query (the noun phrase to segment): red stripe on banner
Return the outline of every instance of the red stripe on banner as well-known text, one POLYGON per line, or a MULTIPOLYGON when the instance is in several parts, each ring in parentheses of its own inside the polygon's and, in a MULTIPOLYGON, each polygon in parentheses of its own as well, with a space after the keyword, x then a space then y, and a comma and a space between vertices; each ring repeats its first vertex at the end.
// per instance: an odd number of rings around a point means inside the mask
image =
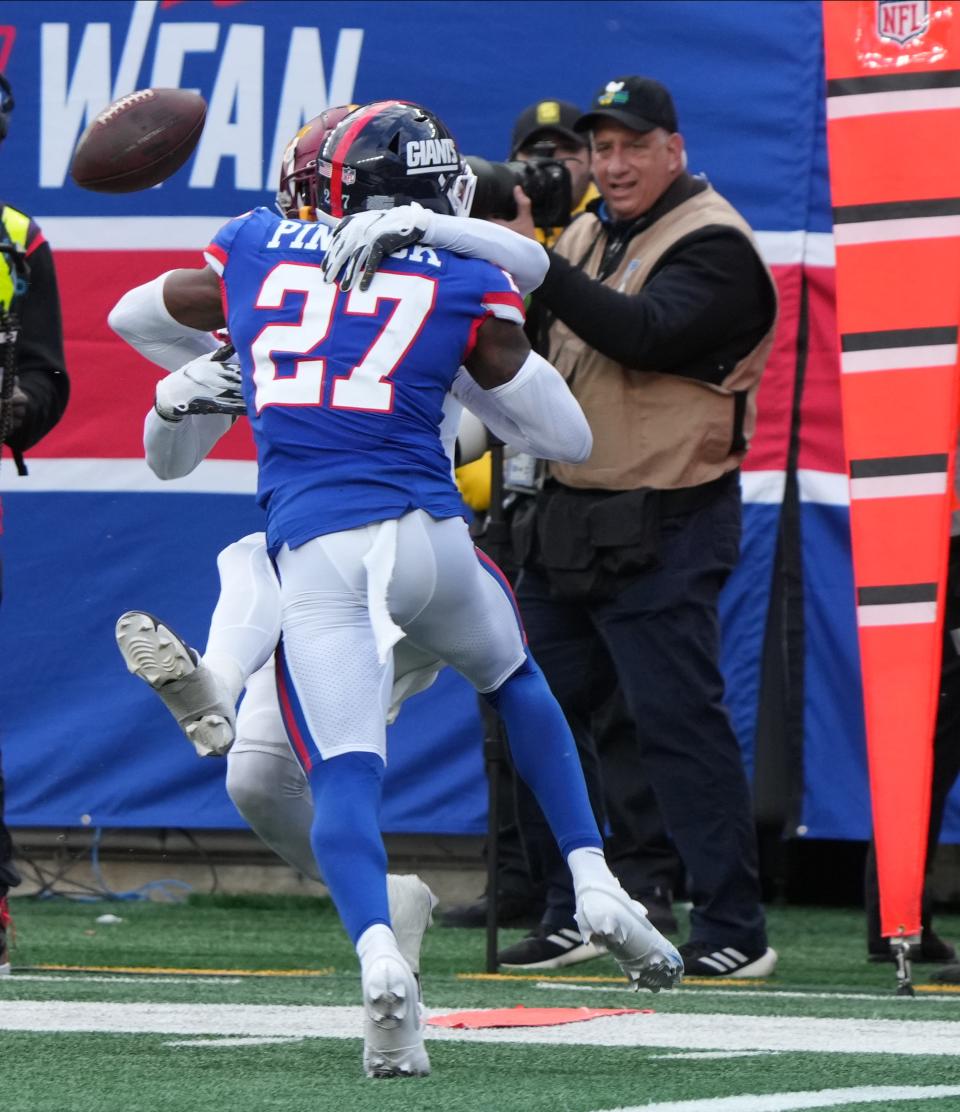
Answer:
POLYGON ((807 293, 808 348, 803 377, 803 389, 800 408, 798 468, 846 475, 846 458, 844 452, 840 394, 840 376, 837 337, 835 271, 829 267, 811 267, 806 269, 807 293))
POLYGON ((779 318, 773 347, 762 377, 757 398, 757 424, 744 465, 744 470, 761 471, 785 471, 787 463, 796 370, 796 353, 800 311, 801 281, 800 266, 783 266, 771 267, 777 287, 780 304, 779 318))
POLYGON ((6 72, 10 56, 16 37, 16 26, 12 25, 4 25, 0 27, 0 72, 6 72))
MULTIPOLYGON (((197 251, 57 251, 56 262, 63 317, 67 367, 71 380, 71 399, 63 420, 29 452, 31 458, 81 457, 106 458, 141 458, 143 454, 142 433, 144 416, 153 403, 154 383, 165 372, 136 353, 109 328, 106 316, 124 293, 170 269, 196 266, 197 251)), ((255 452, 247 421, 240 421, 211 451, 211 459, 254 460, 255 452)))

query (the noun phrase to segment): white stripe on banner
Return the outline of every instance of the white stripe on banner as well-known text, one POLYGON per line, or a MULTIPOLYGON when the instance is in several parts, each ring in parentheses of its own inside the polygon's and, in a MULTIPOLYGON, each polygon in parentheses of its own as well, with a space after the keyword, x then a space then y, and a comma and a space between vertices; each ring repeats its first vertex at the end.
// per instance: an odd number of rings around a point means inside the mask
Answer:
POLYGON ((833 266, 835 259, 833 236, 829 233, 820 233, 797 231, 784 232, 758 231, 755 235, 760 252, 766 263, 771 266, 780 265, 797 265, 802 262, 809 266, 833 266))
POLYGON ((858 626, 863 627, 892 626, 935 623, 937 614, 937 606, 935 601, 927 602, 900 603, 857 606, 858 626))
POLYGON ((744 502, 752 504, 782 504, 784 495, 786 476, 785 471, 741 471, 741 487, 744 502))
MULTIPOLYGON (((159 480, 141 459, 62 458, 30 458, 28 462, 30 474, 24 477, 18 477, 12 467, 0 467, 0 492, 24 493, 33 492, 118 492, 254 494, 256 490, 256 461, 207 460, 190 475, 174 480, 159 480)), ((744 501, 753 504, 780 504, 783 499, 785 476, 784 471, 745 471, 740 474, 744 501)))
POLYGON ((861 245, 875 243, 960 236, 960 215, 917 217, 888 220, 877 220, 835 225, 834 236, 836 246, 861 245))
POLYGON ((868 499, 905 497, 944 494, 947 489, 947 479, 946 472, 906 475, 895 475, 865 478, 854 478, 850 480, 850 497, 857 500, 868 499))
MULTIPOLYGON (((86 217, 36 216, 36 221, 55 250, 202 250, 230 216, 188 217, 167 216, 149 217, 86 217)), ((761 254, 768 265, 785 265, 798 264, 802 261, 815 266, 832 266, 834 261, 833 238, 830 233, 781 232, 761 231, 755 233, 761 254)))
POLYGON ((934 89, 901 90, 827 97, 827 118, 831 120, 870 115, 960 108, 960 86, 934 89))
POLYGON ((208 245, 216 232, 232 217, 228 216, 181 217, 169 216, 147 217, 54 217, 34 217, 54 250, 100 250, 104 251, 139 250, 201 250, 208 245))
POLYGON ((841 352, 841 372, 846 373, 859 373, 942 366, 952 366, 957 360, 957 344, 952 344, 914 346, 883 348, 879 349, 845 352, 841 352))
POLYGON ((849 506, 849 485, 846 473, 828 472, 806 469, 797 469, 798 487, 801 502, 837 506, 849 506))
POLYGON ((96 492, 127 493, 131 492, 229 494, 252 495, 256 489, 256 461, 207 460, 190 475, 174 480, 159 480, 141 459, 60 458, 32 458, 28 461, 29 475, 20 478, 11 466, 0 468, 0 491, 11 493, 52 492, 96 492))

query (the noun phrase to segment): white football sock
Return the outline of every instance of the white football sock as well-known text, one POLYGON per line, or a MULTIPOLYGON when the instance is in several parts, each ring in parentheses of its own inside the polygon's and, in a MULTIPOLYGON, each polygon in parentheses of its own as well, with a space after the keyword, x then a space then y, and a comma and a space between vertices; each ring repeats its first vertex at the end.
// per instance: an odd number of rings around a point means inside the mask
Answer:
POLYGON ((619 889, 621 885, 609 868, 601 849, 592 847, 584 847, 570 852, 567 857, 567 863, 572 875, 575 892, 579 892, 586 887, 603 887, 619 889))

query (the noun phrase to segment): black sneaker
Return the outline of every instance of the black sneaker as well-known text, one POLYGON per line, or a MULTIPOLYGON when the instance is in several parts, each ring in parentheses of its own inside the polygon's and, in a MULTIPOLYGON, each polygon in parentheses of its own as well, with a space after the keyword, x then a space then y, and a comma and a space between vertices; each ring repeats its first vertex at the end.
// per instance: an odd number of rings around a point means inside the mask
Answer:
POLYGON ((777 954, 771 947, 762 950, 745 952, 737 947, 724 947, 711 943, 691 941, 678 947, 683 960, 686 977, 725 978, 766 977, 774 972, 777 961, 777 954))
MULTIPOLYGON (((931 929, 923 929, 919 946, 913 944, 910 949, 910 959, 912 963, 927 964, 946 964, 956 962, 957 956, 955 947, 941 938, 931 929)), ((894 962, 895 958, 889 944, 889 940, 881 937, 868 939, 868 962, 894 962)))
POLYGON ((577 927, 554 929, 540 925, 537 930, 517 943, 500 951, 497 956, 498 965, 502 968, 520 970, 555 969, 591 960, 607 953, 606 948, 596 943, 584 941, 577 927))
MULTIPOLYGON (((501 927, 519 927, 534 928, 539 924, 543 909, 543 900, 532 901, 522 896, 502 892, 497 899, 497 925, 501 927)), ((486 926, 488 904, 486 894, 473 903, 450 908, 437 916, 442 926, 459 927, 482 928, 486 926)))
POLYGON ((931 982, 956 985, 960 985, 960 963, 955 962, 943 965, 940 969, 933 972, 930 977, 931 982))

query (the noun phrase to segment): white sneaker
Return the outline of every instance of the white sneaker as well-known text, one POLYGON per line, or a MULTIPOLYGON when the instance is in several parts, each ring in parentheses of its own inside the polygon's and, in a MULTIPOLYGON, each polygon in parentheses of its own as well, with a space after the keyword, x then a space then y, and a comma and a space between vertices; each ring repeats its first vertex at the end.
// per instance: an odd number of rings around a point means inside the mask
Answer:
POLYGON ((644 987, 656 992, 663 988, 672 988, 682 980, 684 966, 679 951, 648 921, 643 905, 629 897, 621 888, 587 887, 578 893, 576 919, 585 940, 602 944, 617 961, 623 971, 637 988, 644 987))
POLYGON ((426 931, 432 924, 432 913, 438 902, 437 898, 420 876, 388 874, 387 879, 387 892, 391 924, 399 949, 415 976, 419 976, 421 945, 426 931))
POLYGON ((235 738, 235 707, 216 675, 201 661, 198 654, 168 627, 147 612, 129 611, 120 616, 115 627, 117 644, 130 672, 142 679, 156 691, 200 756, 220 756, 226 753, 235 738))
POLYGON ((418 986, 410 967, 400 955, 386 954, 374 960, 363 977, 363 993, 365 1013, 363 1066, 366 1076, 376 1078, 430 1075, 430 1064, 425 1045, 418 986))

